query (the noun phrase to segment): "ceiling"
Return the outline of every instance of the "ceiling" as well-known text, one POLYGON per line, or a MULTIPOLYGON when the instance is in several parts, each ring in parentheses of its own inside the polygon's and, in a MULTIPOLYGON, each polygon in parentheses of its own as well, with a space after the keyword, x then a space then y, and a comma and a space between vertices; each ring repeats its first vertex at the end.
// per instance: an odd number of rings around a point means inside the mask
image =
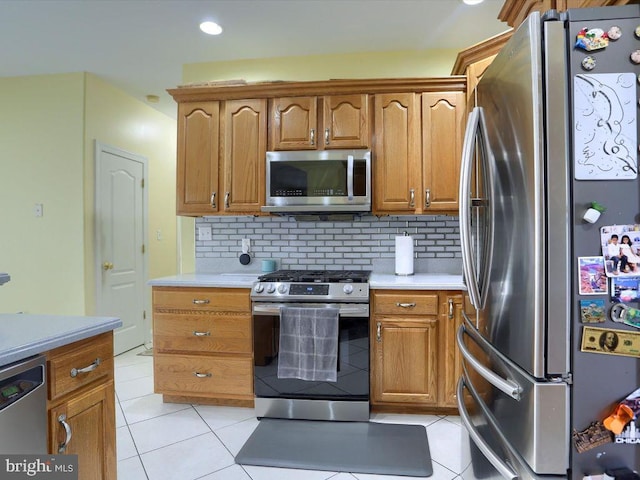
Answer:
POLYGON ((304 55, 449 48, 464 49, 509 28, 496 18, 504 0, 486 0, 478 6, 465 6, 461 0, 0 0, 0 77, 87 71, 97 75, 144 102, 147 94, 158 95, 161 101, 151 106, 175 118, 175 103, 165 90, 182 84, 182 64, 228 60, 304 55), (198 24, 205 20, 215 20, 225 29, 217 38, 199 32, 198 24))

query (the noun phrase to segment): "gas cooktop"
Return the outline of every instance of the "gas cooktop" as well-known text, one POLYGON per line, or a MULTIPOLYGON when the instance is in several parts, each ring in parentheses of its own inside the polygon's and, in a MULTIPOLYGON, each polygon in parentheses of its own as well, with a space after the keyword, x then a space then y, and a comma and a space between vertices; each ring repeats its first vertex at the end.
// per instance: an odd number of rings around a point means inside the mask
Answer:
POLYGON ((368 282, 371 271, 333 270, 279 270, 260 276, 257 280, 261 282, 289 282, 312 283, 364 283, 368 282))

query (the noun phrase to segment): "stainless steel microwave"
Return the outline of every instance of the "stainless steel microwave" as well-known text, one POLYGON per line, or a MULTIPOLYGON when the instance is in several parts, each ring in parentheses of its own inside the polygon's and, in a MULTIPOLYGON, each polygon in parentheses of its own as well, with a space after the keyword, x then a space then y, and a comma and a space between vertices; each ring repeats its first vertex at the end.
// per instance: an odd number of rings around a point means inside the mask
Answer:
POLYGON ((311 213, 362 213, 371 211, 371 152, 367 150, 323 150, 319 151, 280 151, 266 152, 266 206, 262 207, 262 211, 282 214, 311 213))

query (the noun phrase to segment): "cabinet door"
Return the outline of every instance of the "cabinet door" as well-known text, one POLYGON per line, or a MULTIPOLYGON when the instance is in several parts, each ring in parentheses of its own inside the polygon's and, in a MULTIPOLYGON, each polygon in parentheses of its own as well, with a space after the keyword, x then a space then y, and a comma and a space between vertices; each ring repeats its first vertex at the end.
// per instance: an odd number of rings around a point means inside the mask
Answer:
POLYGON ((115 397, 113 381, 109 381, 50 410, 49 422, 50 440, 50 451, 55 454, 59 453, 60 445, 64 445, 67 434, 63 422, 67 423, 67 428, 71 433, 71 437, 63 454, 78 454, 78 469, 79 478, 86 480, 99 480, 116 479, 115 424, 115 397))
POLYGON ((374 317, 372 328, 373 374, 372 403, 408 403, 426 405, 434 405, 437 401, 437 318, 383 317, 374 317))
POLYGON ((275 98, 271 100, 270 121, 270 150, 313 150, 318 148, 317 103, 317 97, 293 97, 275 98))
POLYGON ((459 185, 462 144, 464 135, 465 97, 464 92, 430 92, 422 94, 422 115, 423 127, 422 132, 423 176, 422 209, 424 213, 444 211, 457 212, 458 208, 459 185))
POLYGON ((360 95, 340 95, 323 97, 323 120, 322 133, 323 145, 325 149, 352 148, 368 148, 370 141, 368 95, 362 94, 360 95))
POLYGON ((223 120, 220 130, 224 132, 224 138, 222 147, 224 163, 223 169, 224 173, 223 206, 225 212, 260 213, 260 208, 265 202, 265 173, 267 118, 267 111, 266 100, 257 100, 237 100, 225 102, 223 120))
POLYGON ((375 96, 374 103, 375 116, 374 173, 374 213, 405 212, 415 212, 422 183, 419 134, 420 118, 415 93, 400 93, 398 94, 379 94, 375 96))
POLYGON ((205 215, 210 215, 217 212, 220 201, 218 189, 219 163, 219 102, 189 102, 178 104, 177 170, 177 214, 190 216, 205 215))
POLYGON ((463 297, 461 293, 450 293, 452 294, 441 293, 441 304, 440 323, 439 327, 441 338, 439 343, 440 347, 439 376, 440 383, 439 388, 440 395, 439 406, 448 407, 457 407, 456 398, 456 388, 458 380, 462 373, 462 357, 458 350, 456 343, 456 334, 458 329, 462 322, 463 297))

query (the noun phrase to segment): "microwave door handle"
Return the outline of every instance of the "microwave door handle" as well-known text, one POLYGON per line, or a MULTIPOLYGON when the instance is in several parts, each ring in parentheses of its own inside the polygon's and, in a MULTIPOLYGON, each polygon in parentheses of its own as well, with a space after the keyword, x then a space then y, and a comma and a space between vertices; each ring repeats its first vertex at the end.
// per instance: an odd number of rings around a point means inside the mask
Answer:
POLYGON ((354 159, 353 155, 347 155, 347 186, 348 200, 353 200, 354 196, 354 180, 353 176, 354 172, 354 159))

